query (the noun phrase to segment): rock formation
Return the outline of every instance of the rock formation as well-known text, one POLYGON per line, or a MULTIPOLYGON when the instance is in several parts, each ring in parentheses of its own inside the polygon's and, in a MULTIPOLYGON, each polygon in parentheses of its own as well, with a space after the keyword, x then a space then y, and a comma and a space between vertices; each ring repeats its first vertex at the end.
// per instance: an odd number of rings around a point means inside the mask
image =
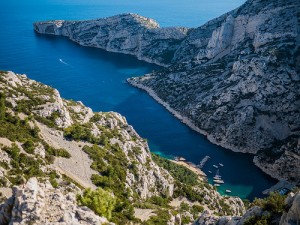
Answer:
POLYGON ((78 225, 82 224, 89 225, 93 225, 110 224, 106 218, 97 216, 93 211, 86 207, 81 207, 77 205, 76 199, 76 195, 81 190, 74 185, 69 185, 65 187, 55 188, 47 181, 45 183, 41 183, 35 178, 31 178, 24 187, 15 187, 13 191, 13 196, 6 201, 6 203, 0 206, 0 224, 12 224, 16 225, 27 224, 62 224, 69 225, 67 224, 78 225))
MULTIPOLYGON (((271 212, 267 210, 263 210, 260 206, 253 206, 245 212, 244 216, 224 216, 218 217, 220 216, 213 215, 208 212, 204 212, 192 225, 212 225, 210 224, 219 225, 242 225, 246 223, 249 224, 267 224, 265 223, 255 223, 254 220, 258 221, 258 220, 266 218, 271 215, 271 212), (253 220, 251 223, 251 219, 253 220)), ((275 218, 271 224, 286 225, 292 225, 300 223, 300 191, 295 193, 291 193, 286 197, 285 202, 285 211, 283 214, 275 216, 275 218)), ((270 222, 266 223, 270 225, 270 222)), ((268 220, 264 221, 265 222, 268 220)))
POLYGON ((134 55, 139 59, 165 66, 162 70, 144 76, 128 79, 129 83, 146 91, 189 126, 205 135, 212 142, 234 151, 256 153, 255 164, 267 173, 279 179, 283 178, 298 184, 300 180, 300 170, 299 166, 300 148, 299 140, 300 114, 299 109, 300 67, 300 38, 300 8, 298 0, 249 0, 244 4, 236 9, 193 29, 181 28, 159 28, 158 24, 152 20, 133 14, 126 14, 103 19, 84 21, 52 21, 35 23, 34 28, 36 32, 44 34, 63 35, 80 44, 86 46, 96 47, 110 51, 134 55))
POLYGON ((42 22, 35 23, 34 28, 36 32, 41 33, 66 36, 81 45, 100 48, 109 51, 134 55, 139 59, 149 62, 153 62, 160 65, 166 65, 170 63, 175 52, 181 42, 186 36, 189 29, 187 28, 159 28, 158 23, 151 19, 134 14, 123 14, 121 15, 115 16, 102 19, 82 21, 66 21, 62 20, 42 22))

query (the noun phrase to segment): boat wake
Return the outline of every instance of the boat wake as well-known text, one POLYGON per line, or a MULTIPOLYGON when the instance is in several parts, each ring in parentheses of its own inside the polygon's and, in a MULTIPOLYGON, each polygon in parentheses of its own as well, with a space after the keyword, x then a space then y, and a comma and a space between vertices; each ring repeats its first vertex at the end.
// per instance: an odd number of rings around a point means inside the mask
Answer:
POLYGON ((64 61, 60 58, 59 57, 59 61, 64 64, 68 66, 71 66, 69 64, 64 61))

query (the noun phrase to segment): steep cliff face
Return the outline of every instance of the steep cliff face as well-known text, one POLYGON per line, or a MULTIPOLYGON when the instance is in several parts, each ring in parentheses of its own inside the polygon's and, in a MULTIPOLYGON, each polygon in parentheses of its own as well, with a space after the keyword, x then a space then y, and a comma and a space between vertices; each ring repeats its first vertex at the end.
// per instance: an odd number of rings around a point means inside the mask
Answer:
POLYGON ((60 20, 54 21, 38 22, 33 25, 36 32, 44 34, 60 35, 69 37, 72 40, 84 46, 97 47, 109 51, 134 55, 139 59, 149 62, 155 63, 159 65, 166 65, 170 63, 175 51, 178 47, 180 43, 186 36, 189 29, 185 28, 159 28, 159 26, 154 20, 134 14, 124 14, 102 19, 83 21, 66 21, 60 20))

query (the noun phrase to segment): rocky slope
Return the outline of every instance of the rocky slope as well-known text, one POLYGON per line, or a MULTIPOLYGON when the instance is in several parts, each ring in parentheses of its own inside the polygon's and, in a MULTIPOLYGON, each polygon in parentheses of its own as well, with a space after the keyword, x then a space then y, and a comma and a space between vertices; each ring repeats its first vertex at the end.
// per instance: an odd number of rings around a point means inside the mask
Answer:
POLYGON ((16 187, 14 188, 12 197, 8 199, 5 203, 0 206, 0 220, 1 224, 12 224, 16 225, 27 224, 72 224, 76 225, 83 224, 87 225, 89 224, 93 225, 110 224, 106 218, 97 216, 93 211, 86 207, 81 207, 76 204, 76 193, 78 193, 80 189, 71 184, 64 187, 57 188, 53 188, 51 184, 47 181, 44 183, 39 183, 36 178, 31 178, 24 187, 16 187))
POLYGON ((100 48, 109 51, 134 55, 138 58, 148 62, 152 62, 161 65, 166 65, 170 63, 175 52, 181 42, 186 36, 188 32, 189 28, 172 28, 159 28, 158 23, 151 19, 134 14, 124 14, 102 19, 82 21, 70 21, 58 20, 54 21, 38 22, 33 25, 36 32, 44 34, 60 35, 65 36, 78 43, 81 45, 100 48))
POLYGON ((208 210, 211 214, 232 215, 242 215, 245 210, 243 202, 238 198, 221 196, 214 188, 188 169, 156 156, 152 156, 146 141, 139 136, 120 114, 113 112, 95 112, 81 103, 61 98, 58 91, 48 86, 29 79, 24 75, 19 75, 12 72, 0 72, 0 199, 3 203, 0 207, 0 224, 105 224, 108 220, 118 224, 127 224, 134 223, 139 224, 143 221, 150 224, 159 221, 164 224, 178 224, 182 219, 187 224, 192 222, 200 215, 203 210, 208 210), (92 193, 96 195, 98 190, 106 191, 114 203, 109 218, 95 210, 93 200, 86 200, 86 188, 92 188, 92 193), (85 207, 89 205, 99 216, 85 207), (82 196, 82 201, 77 200, 76 195, 82 196), (12 197, 9 190, 13 185, 12 197), (146 211, 148 216, 141 215, 146 211))
POLYGON ((195 29, 177 28, 159 28, 158 24, 152 20, 132 14, 126 14, 104 19, 85 21, 52 21, 35 23, 34 28, 37 33, 67 36, 81 45, 101 48, 110 51, 136 55, 139 59, 165 66, 165 69, 140 77, 129 79, 129 83, 146 91, 189 126, 205 135, 212 142, 234 151, 251 153, 256 154, 254 161, 265 172, 279 179, 286 179, 296 183, 300 182, 299 158, 300 154, 300 98, 299 94, 300 82, 300 37, 300 8, 298 0, 249 0, 240 7, 217 18, 195 29))
POLYGON ((219 217, 214 215, 210 215, 208 212, 204 212, 192 225, 209 225, 213 224, 218 225, 237 225, 250 224, 248 225, 257 224, 270 224, 287 225, 298 224, 300 221, 300 192, 296 192, 294 193, 290 193, 286 198, 280 197, 281 199, 279 201, 273 200, 268 200, 260 206, 256 205, 249 208, 243 216, 235 216, 233 217, 229 216, 225 216, 219 217), (275 203, 279 204, 276 206, 273 204, 275 203), (278 207, 278 205, 282 205, 278 207))

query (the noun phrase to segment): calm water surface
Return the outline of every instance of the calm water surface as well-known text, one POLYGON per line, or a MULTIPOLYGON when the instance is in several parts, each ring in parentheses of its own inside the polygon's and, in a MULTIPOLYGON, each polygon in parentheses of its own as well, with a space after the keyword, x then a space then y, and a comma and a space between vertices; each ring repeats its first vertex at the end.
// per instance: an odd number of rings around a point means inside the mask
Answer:
POLYGON ((179 0, 141 0, 137 1, 123 0, 67 0, 63 1, 53 0, 31 0, 24 2, 15 0, 1 1, 0 6, 0 70, 10 70, 20 73, 26 73, 28 77, 50 85, 58 89, 63 97, 81 101, 88 106, 97 111, 116 111, 126 116, 129 123, 133 125, 140 135, 148 140, 152 151, 156 152, 168 157, 180 155, 197 164, 206 154, 211 157, 203 169, 209 176, 209 181, 217 170, 211 165, 221 163, 225 165, 219 170, 225 181, 219 192, 223 192, 227 189, 231 189, 233 195, 252 199, 256 196, 261 196, 261 191, 276 182, 253 165, 251 155, 234 153, 209 143, 205 138, 182 124, 161 106, 145 93, 128 85, 125 81, 127 77, 142 75, 158 68, 157 66, 138 61, 133 57, 120 54, 108 53, 98 49, 82 47, 64 38, 38 35, 33 32, 32 25, 34 21, 53 19, 85 19, 111 16, 119 13, 132 12, 156 19, 163 26, 179 26, 196 27, 215 17, 235 8, 244 2, 243 0, 187 0, 183 1, 179 0), (207 172, 212 170, 212 174, 207 172))

